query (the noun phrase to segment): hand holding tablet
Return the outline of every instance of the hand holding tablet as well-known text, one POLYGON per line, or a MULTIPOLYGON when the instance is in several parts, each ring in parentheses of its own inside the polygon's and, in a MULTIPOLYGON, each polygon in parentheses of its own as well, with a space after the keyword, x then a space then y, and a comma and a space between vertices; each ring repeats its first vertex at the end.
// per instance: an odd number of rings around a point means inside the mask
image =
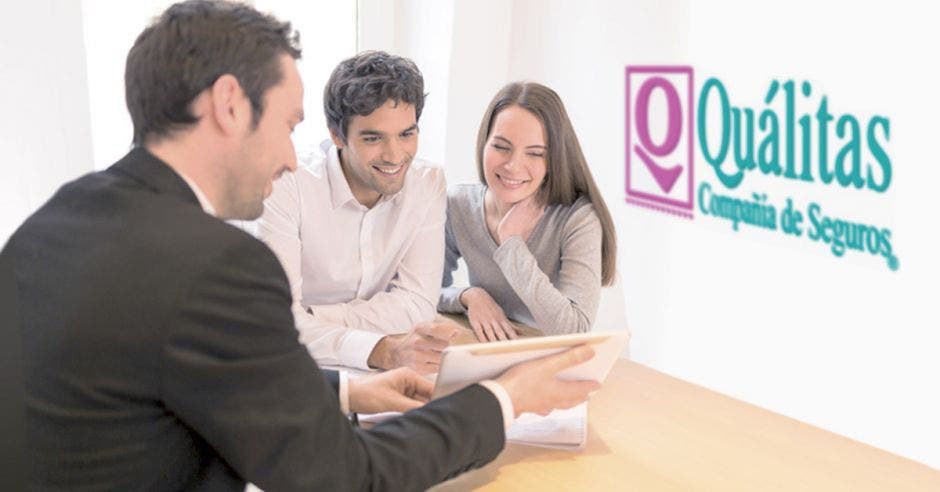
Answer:
POLYGON ((516 415, 525 412, 545 414, 555 408, 568 408, 586 399, 588 393, 597 389, 628 342, 629 334, 625 332, 595 332, 597 333, 550 336, 501 342, 452 346, 444 350, 433 398, 442 397, 482 380, 495 379, 503 385, 513 400, 516 415))

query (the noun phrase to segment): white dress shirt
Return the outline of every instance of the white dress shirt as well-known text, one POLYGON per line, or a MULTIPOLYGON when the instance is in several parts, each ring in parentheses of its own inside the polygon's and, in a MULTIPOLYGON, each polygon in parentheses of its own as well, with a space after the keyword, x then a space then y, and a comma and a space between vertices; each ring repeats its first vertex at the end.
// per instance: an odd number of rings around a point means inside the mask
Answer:
POLYGON ((401 191, 391 196, 382 196, 371 209, 360 204, 353 195, 341 167, 337 149, 328 139, 297 172, 285 174, 275 182, 271 196, 266 201, 257 234, 278 256, 290 281, 294 300, 294 315, 301 341, 321 365, 343 365, 366 369, 368 356, 383 335, 408 332, 417 323, 431 320, 435 315, 443 268, 446 185, 442 169, 418 158, 413 161, 406 173, 401 191))
MULTIPOLYGON (((208 199, 200 187, 186 175, 175 169, 176 173, 184 180, 196 197, 205 213, 214 217, 217 217, 216 209, 208 199)), ((339 371, 339 379, 338 396, 340 403, 341 411, 346 414, 350 413, 349 405, 348 384, 348 377, 346 371, 339 371)), ((500 399, 499 395, 496 399, 500 399)))

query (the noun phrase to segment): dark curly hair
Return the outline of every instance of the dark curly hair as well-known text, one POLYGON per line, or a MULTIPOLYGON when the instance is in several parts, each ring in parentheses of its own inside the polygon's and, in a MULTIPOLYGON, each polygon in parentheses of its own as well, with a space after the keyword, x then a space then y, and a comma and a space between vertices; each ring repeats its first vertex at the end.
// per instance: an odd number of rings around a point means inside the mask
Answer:
POLYGON ((267 89, 279 83, 282 76, 278 56, 286 53, 295 59, 300 58, 299 34, 292 29, 289 22, 282 22, 245 4, 215 0, 188 0, 171 6, 140 34, 127 56, 125 75, 126 101, 134 128, 133 144, 139 146, 149 139, 162 137, 177 129, 191 125, 198 120, 190 111, 192 100, 224 74, 234 75, 252 104, 252 121, 255 126, 263 112, 263 95, 267 89))
POLYGON ((416 65, 411 60, 381 51, 366 51, 341 62, 333 71, 324 89, 324 110, 328 129, 346 143, 349 120, 353 115, 366 116, 390 100, 415 105, 416 121, 420 118, 425 98, 423 77, 416 65))

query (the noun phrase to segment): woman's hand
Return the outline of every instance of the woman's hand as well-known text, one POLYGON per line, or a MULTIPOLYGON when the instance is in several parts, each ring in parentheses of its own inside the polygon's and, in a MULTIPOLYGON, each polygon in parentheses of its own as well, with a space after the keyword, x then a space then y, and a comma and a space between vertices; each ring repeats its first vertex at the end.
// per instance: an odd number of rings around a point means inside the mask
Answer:
POLYGON ((468 319, 475 335, 480 342, 515 339, 518 337, 514 324, 507 319, 502 309, 484 289, 477 287, 472 287, 465 290, 460 296, 460 301, 466 306, 468 319))
POLYGON ((533 193, 531 196, 513 205, 499 223, 497 227, 497 240, 500 245, 510 237, 517 235, 521 237, 523 241, 527 241, 538 222, 544 212, 545 208, 537 199, 537 193, 533 193))

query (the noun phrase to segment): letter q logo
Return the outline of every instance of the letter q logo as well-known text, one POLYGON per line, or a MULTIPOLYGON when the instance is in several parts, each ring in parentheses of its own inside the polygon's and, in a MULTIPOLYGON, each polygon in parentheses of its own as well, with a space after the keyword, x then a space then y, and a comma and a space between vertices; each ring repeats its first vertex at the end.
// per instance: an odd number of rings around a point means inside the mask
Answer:
POLYGON ((685 217, 692 218, 693 206, 693 69, 687 66, 627 66, 626 74, 626 202, 685 217))

